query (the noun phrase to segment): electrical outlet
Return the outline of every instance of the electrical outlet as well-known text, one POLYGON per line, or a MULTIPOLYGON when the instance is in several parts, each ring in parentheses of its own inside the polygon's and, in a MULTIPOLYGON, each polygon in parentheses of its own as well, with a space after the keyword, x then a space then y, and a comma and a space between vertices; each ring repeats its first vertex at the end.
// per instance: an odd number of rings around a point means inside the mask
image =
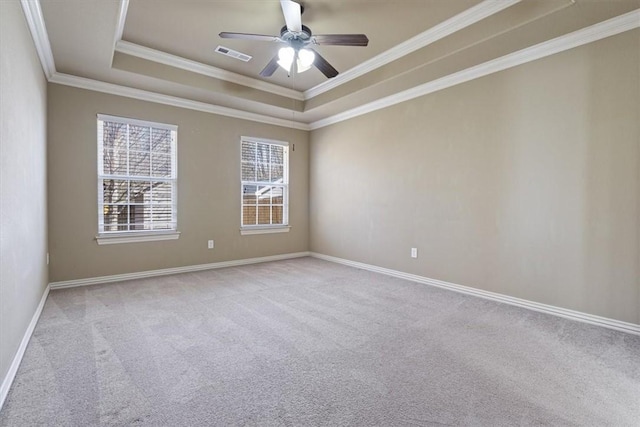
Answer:
POLYGON ((417 258, 418 256, 418 249, 416 248, 411 248, 411 257, 413 258, 417 258))
POLYGON ((46 264, 49 265, 50 261, 50 257, 48 251, 46 254, 46 264))
POLYGON ((208 240, 208 249, 213 249, 214 247, 214 240, 208 240))

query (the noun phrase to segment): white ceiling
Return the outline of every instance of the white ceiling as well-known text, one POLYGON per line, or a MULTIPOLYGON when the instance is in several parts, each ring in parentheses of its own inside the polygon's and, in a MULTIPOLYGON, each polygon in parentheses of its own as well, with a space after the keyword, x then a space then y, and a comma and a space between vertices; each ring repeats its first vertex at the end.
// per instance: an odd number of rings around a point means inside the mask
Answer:
POLYGON ((137 97, 230 115, 304 128, 314 127, 445 87, 456 79, 482 75, 483 64, 501 61, 507 63, 526 50, 537 52, 537 47, 562 46, 569 49, 571 38, 603 37, 640 26, 640 0, 406 0, 402 1, 362 0, 306 0, 302 20, 315 34, 365 33, 370 41, 367 47, 317 46, 318 52, 341 72, 336 78, 328 79, 316 69, 288 77, 282 69, 269 78, 261 78, 259 73, 280 46, 276 43, 219 38, 218 33, 222 31, 277 35, 284 23, 279 1, 270 0, 24 0, 31 15, 32 31, 40 31, 39 44, 44 52, 50 43, 51 81, 137 97), (248 63, 213 52, 219 44, 254 57, 248 63))

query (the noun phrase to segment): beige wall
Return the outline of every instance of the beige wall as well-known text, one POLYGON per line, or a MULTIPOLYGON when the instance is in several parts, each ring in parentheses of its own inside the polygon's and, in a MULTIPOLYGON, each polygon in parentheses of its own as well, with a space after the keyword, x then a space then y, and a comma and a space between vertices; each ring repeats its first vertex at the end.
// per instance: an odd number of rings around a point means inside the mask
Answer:
POLYGON ((49 202, 50 278, 51 282, 225 261, 304 251, 308 251, 308 133, 290 129, 231 118, 58 85, 49 84, 49 202), (178 228, 181 233, 179 240, 97 246, 95 239, 97 232, 97 165, 96 117, 100 113, 178 125, 178 228), (296 145, 290 152, 290 233, 240 236, 240 136, 251 136, 286 141, 296 145), (207 249, 207 239, 215 239, 215 250, 207 249))
POLYGON ((40 301, 47 284, 46 253, 47 249, 46 154, 46 81, 19 1, 0 1, 0 228, 0 381, 4 381, 11 363, 40 301))
POLYGON ((312 132, 310 174, 311 251, 326 254, 634 323, 640 323, 640 30, 635 30, 312 132), (419 259, 409 258, 411 246, 419 248, 419 259))
POLYGON ((310 250, 640 324, 640 227, 639 32, 635 30, 367 115, 311 132, 311 152, 308 148, 309 135, 304 132, 56 85, 49 85, 49 221, 52 282, 310 250), (97 246, 95 114, 112 114, 179 125, 179 241, 97 246), (291 233, 242 237, 239 233, 238 146, 241 134, 295 142, 297 151, 291 153, 291 233), (409 257, 410 247, 418 247, 420 256, 416 261, 409 257), (215 250, 206 249, 207 238, 216 240, 215 250))

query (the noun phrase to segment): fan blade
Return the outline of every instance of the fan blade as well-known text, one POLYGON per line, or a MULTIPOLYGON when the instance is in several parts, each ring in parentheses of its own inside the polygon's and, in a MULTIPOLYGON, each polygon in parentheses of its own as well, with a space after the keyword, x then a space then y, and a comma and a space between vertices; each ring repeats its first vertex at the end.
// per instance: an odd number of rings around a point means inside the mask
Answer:
POLYGON ((328 78, 332 78, 338 75, 339 73, 334 67, 315 50, 312 49, 315 55, 314 65, 328 78))
POLYGON ((301 8, 299 4, 290 0, 281 0, 280 2, 287 28, 290 32, 297 33, 302 32, 301 15, 301 8))
POLYGON ((329 45, 352 46, 367 46, 369 41, 366 35, 362 34, 326 34, 324 35, 313 35, 311 38, 312 43, 320 45, 329 45))
POLYGON ((278 67, 278 62, 279 58, 277 54, 276 54, 260 73, 260 76, 264 77, 268 77, 272 76, 277 69, 278 67))
POLYGON ((280 41, 280 38, 276 36, 265 35, 244 33, 222 32, 218 36, 222 38, 237 39, 241 39, 262 41, 275 42, 280 41))

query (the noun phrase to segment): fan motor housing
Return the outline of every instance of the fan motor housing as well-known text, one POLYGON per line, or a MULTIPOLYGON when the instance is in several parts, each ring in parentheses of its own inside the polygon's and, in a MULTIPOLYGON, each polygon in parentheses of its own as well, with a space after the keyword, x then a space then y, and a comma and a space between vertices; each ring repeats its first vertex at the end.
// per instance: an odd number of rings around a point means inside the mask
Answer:
POLYGON ((280 34, 280 38, 284 41, 290 44, 294 48, 298 47, 299 48, 303 47, 310 43, 312 32, 306 25, 302 25, 302 32, 296 33, 289 31, 285 25, 281 29, 280 34))

